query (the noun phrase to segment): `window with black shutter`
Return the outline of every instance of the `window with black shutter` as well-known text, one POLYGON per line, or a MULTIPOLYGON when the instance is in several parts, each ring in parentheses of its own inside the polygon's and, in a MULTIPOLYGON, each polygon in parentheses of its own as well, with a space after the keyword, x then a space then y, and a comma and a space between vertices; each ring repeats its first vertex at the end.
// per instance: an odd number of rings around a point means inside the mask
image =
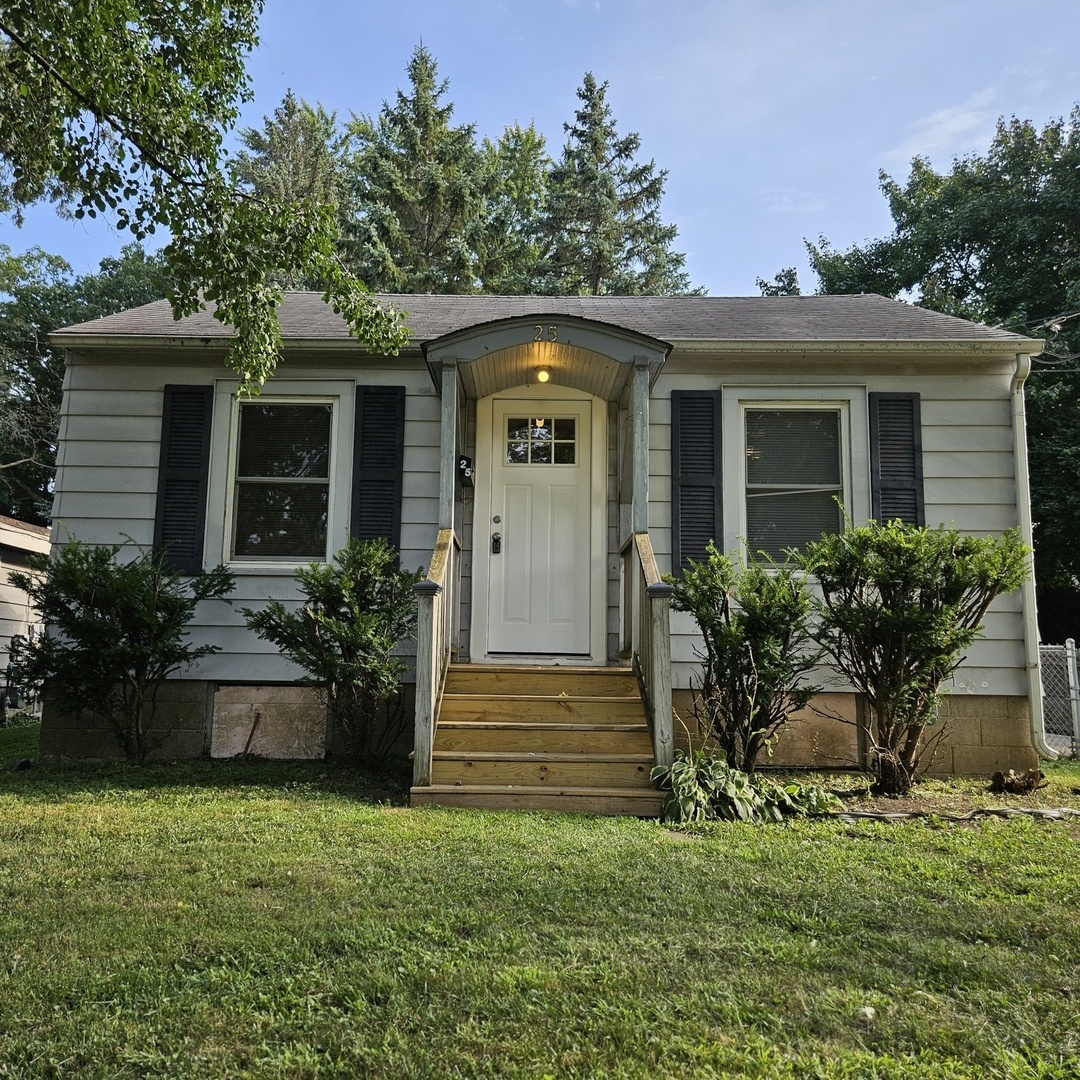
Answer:
POLYGON ((895 393, 873 392, 868 394, 871 465, 871 516, 881 524, 897 519, 918 526, 925 525, 922 458, 920 394, 916 393, 895 393))
POLYGON ((166 385, 164 391, 154 542, 155 550, 166 550, 171 565, 180 571, 194 574, 202 571, 209 465, 213 386, 166 385))
POLYGON ((703 561, 707 543, 711 540, 723 547, 722 510, 721 391, 676 391, 671 396, 672 428, 672 564, 676 571, 687 568, 688 560, 703 561))
POLYGON ((385 538, 397 549, 401 543, 401 510, 404 446, 405 388, 397 386, 357 386, 353 482, 350 534, 361 539, 385 538))

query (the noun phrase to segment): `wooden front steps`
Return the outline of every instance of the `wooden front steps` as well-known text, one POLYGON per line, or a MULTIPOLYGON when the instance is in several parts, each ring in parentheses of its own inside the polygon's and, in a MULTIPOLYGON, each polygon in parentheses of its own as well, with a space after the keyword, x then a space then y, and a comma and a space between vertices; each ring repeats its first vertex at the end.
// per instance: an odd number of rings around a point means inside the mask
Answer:
POLYGON ((431 786, 411 788, 411 805, 435 804, 506 809, 548 809, 634 816, 659 816, 662 798, 649 781, 654 759, 643 703, 633 671, 628 669, 548 666, 450 665, 434 734, 431 786))

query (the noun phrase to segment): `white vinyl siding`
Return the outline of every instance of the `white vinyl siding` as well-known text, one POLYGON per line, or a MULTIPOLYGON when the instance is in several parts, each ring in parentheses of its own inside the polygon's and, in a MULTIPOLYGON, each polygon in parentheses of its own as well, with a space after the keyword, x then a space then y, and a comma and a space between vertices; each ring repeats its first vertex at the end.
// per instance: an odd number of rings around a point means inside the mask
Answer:
MULTIPOLYGON (((928 525, 946 524, 976 535, 996 534, 1018 525, 1010 405, 1012 358, 983 360, 980 371, 946 356, 904 361, 900 374, 888 372, 889 362, 880 360, 864 365, 875 373, 859 378, 829 370, 829 360, 785 360, 783 366, 800 365, 797 382, 781 370, 780 360, 732 363, 730 369, 710 359, 674 355, 654 386, 651 406, 649 504, 650 532, 662 573, 671 569, 671 425, 670 394, 673 389, 712 390, 723 385, 725 401, 725 441, 737 430, 737 401, 752 398, 763 386, 760 370, 771 370, 770 393, 774 400, 806 400, 811 393, 823 401, 840 388, 859 387, 858 401, 871 391, 898 393, 919 392, 921 399, 925 514, 928 525)), ((955 694, 1027 696, 1020 593, 997 598, 987 617, 984 637, 976 642, 949 684, 955 694)), ((672 612, 673 685, 685 688, 698 676, 700 639, 690 616, 672 612)), ((869 516, 869 460, 852 458, 850 514, 857 524, 869 516)), ((725 474, 725 549, 740 550, 739 497, 738 484, 725 474)), ((866 421, 851 414, 851 448, 868 447, 866 421)), ((737 454, 737 433, 734 447, 726 445, 725 462, 737 454)), ((844 364, 847 373, 858 367, 849 360, 844 364)))
MULTIPOLYGON (((220 385, 227 407, 220 409, 215 401, 211 489, 207 517, 206 565, 213 565, 226 554, 224 523, 228 478, 227 452, 231 411, 227 402, 237 383, 231 378, 220 379, 222 355, 207 356, 202 364, 172 352, 139 362, 101 358, 91 363, 73 355, 66 373, 53 536, 61 543, 71 535, 86 543, 122 543, 125 535, 146 548, 153 543, 163 385, 220 385)), ((313 357, 304 361, 302 380, 289 377, 296 364, 284 364, 263 393, 340 399, 336 468, 345 497, 332 513, 338 524, 329 544, 331 552, 342 546, 347 536, 355 385, 406 386, 406 411, 402 513, 402 566, 412 570, 428 564, 435 539, 438 513, 439 405, 427 369, 417 357, 383 362, 357 354, 350 363, 337 356, 324 363, 313 357)), ((233 565, 236 581, 231 606, 220 600, 200 604, 190 637, 217 646, 223 651, 205 658, 183 674, 189 678, 257 683, 295 680, 302 673, 267 643, 248 630, 238 609, 259 606, 269 599, 297 600, 292 563, 278 566, 233 565)), ((401 652, 413 651, 409 642, 401 652)))

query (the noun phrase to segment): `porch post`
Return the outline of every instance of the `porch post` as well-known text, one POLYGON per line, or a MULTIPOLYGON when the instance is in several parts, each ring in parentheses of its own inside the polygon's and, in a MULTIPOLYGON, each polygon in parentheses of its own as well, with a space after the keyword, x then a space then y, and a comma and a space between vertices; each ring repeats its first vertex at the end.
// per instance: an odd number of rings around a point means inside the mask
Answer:
POLYGON ((633 427, 633 478, 632 501, 632 532, 636 534, 648 532, 649 421, 649 377, 650 373, 648 357, 634 357, 632 393, 633 427))
POLYGON ((455 528, 454 518, 457 460, 456 424, 458 408, 458 380, 456 359, 443 359, 441 373, 441 435, 439 528, 455 528))

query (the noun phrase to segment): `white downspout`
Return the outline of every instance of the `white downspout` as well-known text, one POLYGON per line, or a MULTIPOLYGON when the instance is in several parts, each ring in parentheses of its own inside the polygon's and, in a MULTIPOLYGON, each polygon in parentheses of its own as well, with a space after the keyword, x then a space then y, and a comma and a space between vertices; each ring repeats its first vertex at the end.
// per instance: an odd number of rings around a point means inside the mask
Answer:
MULTIPOLYGON (((1033 745, 1041 758, 1055 760, 1059 755, 1047 745, 1045 738, 1039 654, 1039 638, 1034 568, 1021 587, 1024 630, 1025 664, 1027 676, 1031 731, 1033 745)), ((1025 406, 1023 388, 1032 367, 1031 355, 1018 353, 1011 386, 1012 400, 1012 419, 1018 514, 1022 541, 1030 547, 1032 543, 1032 524, 1026 436, 1025 406)))

